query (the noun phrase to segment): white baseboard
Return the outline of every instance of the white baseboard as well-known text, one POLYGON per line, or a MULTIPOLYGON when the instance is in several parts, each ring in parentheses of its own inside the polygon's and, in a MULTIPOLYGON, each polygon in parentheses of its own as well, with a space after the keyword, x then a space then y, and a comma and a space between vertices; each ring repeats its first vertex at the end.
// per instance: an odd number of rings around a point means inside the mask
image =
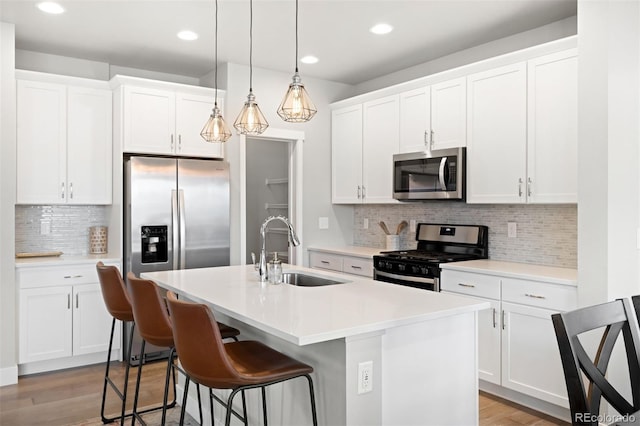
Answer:
POLYGON ((18 365, 13 366, 0 369, 0 386, 5 386, 15 384, 18 382, 18 365))

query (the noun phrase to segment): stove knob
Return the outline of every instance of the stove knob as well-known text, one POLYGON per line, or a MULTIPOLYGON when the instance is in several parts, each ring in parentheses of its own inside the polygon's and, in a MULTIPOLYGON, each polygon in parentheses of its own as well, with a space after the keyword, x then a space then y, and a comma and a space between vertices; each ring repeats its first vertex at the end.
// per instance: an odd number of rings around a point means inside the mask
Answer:
POLYGON ((398 270, 401 271, 405 271, 406 267, 407 266, 403 264, 399 264, 398 266, 398 270))
POLYGON ((411 271, 411 272, 415 274, 419 273, 421 268, 418 266, 412 266, 411 271))
POLYGON ((427 267, 422 267, 421 270, 422 274, 427 275, 429 274, 429 268, 427 267))

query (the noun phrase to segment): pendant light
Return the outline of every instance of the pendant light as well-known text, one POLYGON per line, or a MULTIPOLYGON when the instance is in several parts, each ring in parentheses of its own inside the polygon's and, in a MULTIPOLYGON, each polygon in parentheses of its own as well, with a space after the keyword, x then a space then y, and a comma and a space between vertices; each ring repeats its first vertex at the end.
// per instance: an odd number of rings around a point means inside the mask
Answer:
POLYGON ((269 125, 255 100, 255 96, 252 90, 252 23, 253 19, 252 0, 250 0, 250 24, 249 29, 250 48, 249 52, 250 82, 249 93, 243 107, 235 121, 234 126, 240 134, 249 135, 258 135, 262 133, 267 129, 269 125))
POLYGON ((215 51, 214 55, 215 59, 214 77, 215 91, 214 107, 208 120, 205 124, 200 134, 206 142, 226 142, 231 137, 232 133, 228 128, 217 105, 218 82, 217 78, 218 64, 217 46, 218 42, 218 1, 215 0, 215 51))
POLYGON ((279 107, 277 113, 285 122, 307 122, 314 116, 317 111, 315 106, 311 100, 301 81, 298 69, 298 0, 296 0, 295 41, 295 71, 292 82, 279 107))

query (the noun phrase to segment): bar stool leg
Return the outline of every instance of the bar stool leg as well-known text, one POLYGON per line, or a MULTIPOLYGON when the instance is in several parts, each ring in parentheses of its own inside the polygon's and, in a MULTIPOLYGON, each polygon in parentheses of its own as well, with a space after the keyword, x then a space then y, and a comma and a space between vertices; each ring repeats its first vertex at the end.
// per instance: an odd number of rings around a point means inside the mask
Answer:
POLYGON ((166 414, 168 398, 169 386, 169 381, 173 372, 174 384, 174 397, 175 395, 175 369, 173 369, 173 357, 175 352, 175 348, 171 348, 169 354, 167 364, 167 369, 166 373, 165 382, 163 402, 161 425, 165 425, 166 421, 166 414))
POLYGON ((268 426, 267 406, 266 401, 266 391, 265 386, 261 387, 262 398, 263 410, 263 418, 264 426, 268 426))
MULTIPOLYGON (((130 360, 126 360, 126 366, 124 380, 124 385, 121 393, 109 376, 112 346, 116 323, 116 319, 114 316, 112 323, 111 332, 106 365, 101 406, 101 418, 104 423, 110 423, 118 419, 114 417, 109 418, 105 416, 106 395, 107 389, 107 385, 110 385, 114 391, 122 401, 121 408, 120 423, 123 424, 125 417, 126 401, 130 368, 130 360)), ((135 326, 133 322, 131 329, 128 352, 129 354, 131 350, 131 342, 133 335, 133 330, 135 326)))
MULTIPOLYGON (((179 424, 179 426, 183 426, 184 422, 184 415, 185 415, 187 399, 188 395, 188 391, 190 380, 189 376, 186 376, 186 380, 185 381, 183 398, 180 417, 179 424)), ((202 424, 202 419, 200 422, 201 426, 202 424)))
POLYGON ((310 399, 311 402, 312 416, 313 425, 316 426, 318 425, 317 416, 316 406, 315 401, 315 397, 313 383, 312 379, 309 375, 305 375, 309 385, 310 399))
POLYGON ((144 352, 146 341, 142 339, 140 354, 135 391, 133 408, 131 425, 133 426, 135 424, 136 416, 142 422, 142 420, 137 412, 137 404, 138 400, 142 369, 144 362, 144 352))

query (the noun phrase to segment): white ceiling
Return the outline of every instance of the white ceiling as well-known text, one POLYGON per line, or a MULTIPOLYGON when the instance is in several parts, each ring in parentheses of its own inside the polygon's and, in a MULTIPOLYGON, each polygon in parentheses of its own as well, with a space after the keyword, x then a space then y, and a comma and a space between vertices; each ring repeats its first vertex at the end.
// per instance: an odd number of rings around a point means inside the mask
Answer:
MULTIPOLYGON (((350 84, 356 84, 471 47, 576 15, 576 0, 333 0, 300 0, 299 37, 300 55, 313 54, 321 60, 315 65, 300 64, 300 74, 350 84), (394 25, 395 30, 387 36, 377 36, 368 32, 370 26, 381 21, 394 25)), ((16 48, 26 50, 87 59, 122 66, 196 77, 200 77, 213 70, 214 20, 214 0, 135 1, 129 0, 59 0, 67 12, 60 15, 45 15, 34 6, 38 2, 26 0, 0 0, 0 20, 16 24, 16 48), (180 41, 175 34, 184 28, 198 32, 201 38, 192 42, 180 41)), ((294 67, 295 4, 294 0, 253 0, 253 65, 257 67, 292 72, 294 67)), ((248 65, 249 47, 249 0, 219 0, 219 61, 248 65)))

